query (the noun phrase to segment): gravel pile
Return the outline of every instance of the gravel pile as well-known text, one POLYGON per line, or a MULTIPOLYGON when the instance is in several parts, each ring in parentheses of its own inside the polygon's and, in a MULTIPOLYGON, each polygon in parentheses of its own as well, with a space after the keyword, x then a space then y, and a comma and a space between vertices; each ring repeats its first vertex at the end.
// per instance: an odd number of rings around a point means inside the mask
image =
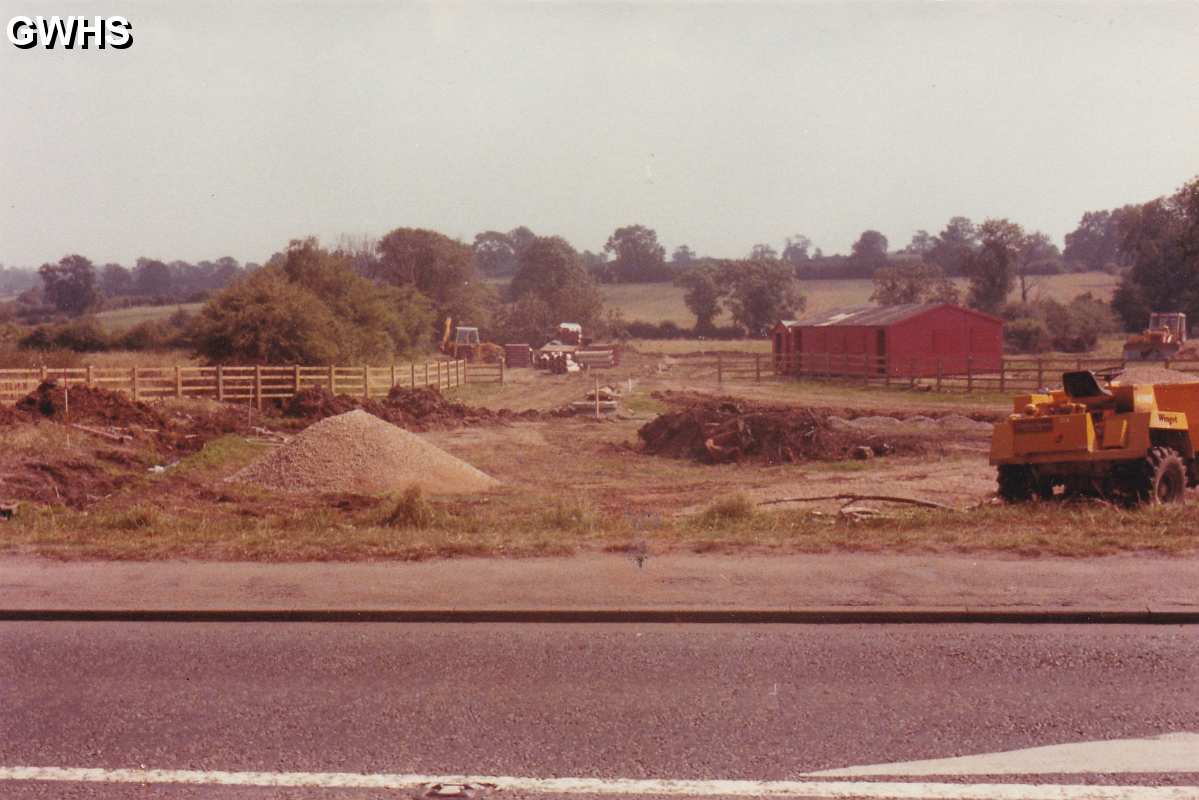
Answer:
POLYGON ((1124 371, 1113 378, 1112 385, 1144 384, 1168 384, 1191 383, 1199 382, 1199 376, 1189 373, 1170 369, 1160 366, 1146 364, 1140 365, 1128 366, 1124 371))
POLYGON ((364 494, 389 491, 415 484, 428 492, 441 494, 470 493, 494 488, 499 482, 469 464, 426 442, 416 435, 359 409, 325 419, 307 428, 290 442, 232 476, 230 480, 287 492, 343 492, 364 494))

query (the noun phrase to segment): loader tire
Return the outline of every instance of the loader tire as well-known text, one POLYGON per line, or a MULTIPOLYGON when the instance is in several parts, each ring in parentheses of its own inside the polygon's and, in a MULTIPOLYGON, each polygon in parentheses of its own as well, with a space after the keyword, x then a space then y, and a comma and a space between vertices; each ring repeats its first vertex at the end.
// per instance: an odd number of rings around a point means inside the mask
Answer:
POLYGON ((998 470, 998 496, 1006 502, 1013 503, 1026 502, 1032 499, 1038 492, 1037 479, 1032 467, 1027 465, 999 465, 998 470))
POLYGON ((1143 502, 1154 505, 1182 502, 1187 484, 1187 469, 1184 461, 1177 451, 1164 447, 1153 447, 1143 462, 1141 484, 1138 488, 1138 497, 1143 502))

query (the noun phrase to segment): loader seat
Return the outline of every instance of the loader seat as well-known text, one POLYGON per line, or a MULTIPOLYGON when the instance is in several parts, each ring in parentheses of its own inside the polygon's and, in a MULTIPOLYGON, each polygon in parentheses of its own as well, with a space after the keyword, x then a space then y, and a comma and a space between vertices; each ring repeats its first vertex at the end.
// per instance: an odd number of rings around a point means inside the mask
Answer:
POLYGON ((1071 371, 1062 374, 1063 387, 1068 396, 1073 399, 1105 397, 1111 397, 1111 392, 1099 385, 1093 372, 1089 371, 1071 371))

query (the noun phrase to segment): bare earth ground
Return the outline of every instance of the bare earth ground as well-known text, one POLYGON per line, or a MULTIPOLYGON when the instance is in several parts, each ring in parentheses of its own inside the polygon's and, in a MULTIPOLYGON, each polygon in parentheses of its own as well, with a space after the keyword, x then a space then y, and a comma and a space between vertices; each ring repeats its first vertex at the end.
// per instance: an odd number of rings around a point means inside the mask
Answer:
MULTIPOLYGON (((0 453, 0 502, 8 486, 38 491, 37 502, 26 501, 13 521, 0 523, 0 547, 6 553, 72 558, 159 559, 184 557, 225 560, 298 561, 401 559, 481 555, 531 556, 603 551, 658 555, 671 552, 803 553, 852 552, 994 552, 1085 556, 1121 553, 1190 553, 1196 549, 1191 506, 1129 511, 1094 502, 1010 507, 993 504, 993 470, 986 464, 987 432, 928 429, 915 435, 927 449, 863 461, 825 460, 773 466, 759 463, 714 465, 641 453, 636 431, 669 407, 660 391, 699 392, 828 409, 851 417, 863 414, 998 416, 1011 402, 996 396, 943 395, 809 382, 715 383, 715 375, 688 367, 687 359, 631 353, 621 367, 601 377, 627 392, 623 412, 611 421, 537 413, 533 422, 489 419, 421 435, 501 481, 498 491, 404 501, 388 495, 284 495, 224 480, 303 427, 304 421, 195 403, 163 405, 162 413, 204 428, 203 439, 164 438, 143 425, 132 442, 114 443, 51 421, 0 428, 6 446, 0 453), (940 502, 950 510, 915 509, 883 503, 855 503, 849 514, 841 501, 760 506, 763 501, 846 493, 891 495, 940 502)), ((549 411, 578 399, 595 384, 595 375, 553 376, 528 370, 508 370, 505 385, 470 385, 453 397, 480 408, 549 411)))

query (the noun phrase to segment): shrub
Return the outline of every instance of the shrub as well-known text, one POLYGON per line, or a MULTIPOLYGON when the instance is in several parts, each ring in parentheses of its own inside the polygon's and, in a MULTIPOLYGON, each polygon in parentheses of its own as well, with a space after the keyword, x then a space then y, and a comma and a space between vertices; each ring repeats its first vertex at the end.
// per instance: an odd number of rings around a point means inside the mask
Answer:
POLYGON ((419 485, 413 484, 405 489, 391 511, 383 521, 389 527, 403 528, 426 529, 434 523, 436 516, 435 510, 425 498, 419 485))
POLYGON ((1011 348, 1022 353, 1039 353, 1048 349, 1049 341, 1049 332, 1043 320, 1033 317, 1020 317, 1006 323, 1004 330, 1005 343, 1011 348))

